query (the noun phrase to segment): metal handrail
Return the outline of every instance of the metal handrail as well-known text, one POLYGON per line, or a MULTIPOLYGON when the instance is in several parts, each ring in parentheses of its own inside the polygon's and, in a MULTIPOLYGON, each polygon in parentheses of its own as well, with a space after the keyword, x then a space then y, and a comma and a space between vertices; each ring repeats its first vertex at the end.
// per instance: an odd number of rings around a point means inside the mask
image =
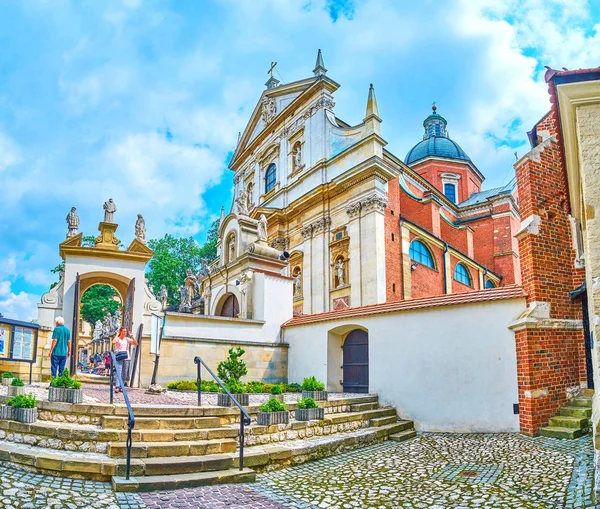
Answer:
POLYGON ((243 470, 244 456, 243 458, 244 448, 244 438, 245 440, 244 429, 245 425, 250 425, 251 419, 249 415, 237 400, 226 387, 223 383, 213 372, 203 360, 199 356, 195 356, 194 362, 197 366, 197 380, 198 402, 198 406, 201 406, 201 365, 204 366, 209 373, 221 387, 224 392, 239 409, 240 411, 240 426, 239 441, 240 445, 239 460, 239 471, 243 470))
POLYGON ((128 429, 126 443, 126 479, 129 480, 130 476, 131 453, 132 441, 132 431, 135 425, 135 420, 132 407, 127 394, 127 390, 121 376, 116 369, 116 358, 114 352, 110 351, 111 358, 110 381, 110 403, 113 404, 114 374, 116 371, 117 381, 121 388, 127 409, 128 413, 128 429))

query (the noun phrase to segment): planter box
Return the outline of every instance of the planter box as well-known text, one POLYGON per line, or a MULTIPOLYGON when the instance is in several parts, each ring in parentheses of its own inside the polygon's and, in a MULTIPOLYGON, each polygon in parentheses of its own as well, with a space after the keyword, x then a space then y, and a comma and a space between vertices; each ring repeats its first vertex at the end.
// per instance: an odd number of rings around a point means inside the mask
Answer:
POLYGON ((307 409, 296 409, 295 414, 295 419, 298 421, 321 420, 325 419, 324 418, 324 408, 311 408, 307 409))
POLYGON ((267 412, 260 412, 260 410, 257 414, 257 424, 264 426, 269 426, 279 424, 289 424, 289 411, 267 412))
POLYGON ((58 387, 50 387, 49 392, 48 400, 52 402, 65 402, 70 403, 79 404, 83 402, 83 389, 73 389, 58 387))
POLYGON ((8 386, 8 396, 11 397, 24 394, 25 387, 23 386, 8 386))
POLYGON ((2 380, 2 385, 6 386, 10 386, 12 382, 13 378, 14 377, 7 378, 3 377, 2 380))
MULTIPOLYGON (((218 393, 217 404, 218 406, 227 407, 235 406, 232 401, 227 394, 223 393, 218 393)), ((249 394, 241 393, 232 393, 241 406, 249 406, 249 394)))
POLYGON ((0 419, 6 419, 10 420, 14 419, 14 409, 12 406, 4 405, 0 405, 0 419))
POLYGON ((14 420, 23 423, 34 423, 37 419, 37 408, 14 408, 14 420))
POLYGON ((302 391, 302 398, 311 398, 315 401, 327 401, 328 394, 327 391, 302 391))

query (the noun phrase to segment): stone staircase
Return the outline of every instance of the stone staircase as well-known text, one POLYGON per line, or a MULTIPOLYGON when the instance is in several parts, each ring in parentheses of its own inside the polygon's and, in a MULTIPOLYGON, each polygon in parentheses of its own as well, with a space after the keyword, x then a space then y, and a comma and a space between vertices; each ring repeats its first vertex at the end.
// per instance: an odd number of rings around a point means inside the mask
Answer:
POLYGON ((568 406, 565 406, 560 409, 559 414, 550 418, 549 425, 540 429, 541 436, 562 439, 574 439, 588 433, 590 426, 590 421, 592 414, 592 394, 585 392, 583 395, 571 399, 568 406))
POLYGON ((377 396, 357 396, 318 403, 325 408, 325 418, 320 421, 293 421, 296 405, 289 403, 290 423, 286 425, 260 426, 256 423, 257 406, 246 407, 253 423, 245 428, 244 469, 239 470, 239 410, 229 408, 213 407, 133 405, 136 422, 132 435, 131 474, 129 481, 125 479, 127 416, 125 405, 51 403, 45 400, 38 404, 39 420, 31 425, 0 419, 0 453, 0 461, 13 463, 33 470, 62 476, 112 481, 114 491, 148 491, 214 484, 254 481, 256 472, 275 469, 333 455, 389 439, 406 440, 415 436, 412 421, 399 421, 394 408, 380 406, 377 396))

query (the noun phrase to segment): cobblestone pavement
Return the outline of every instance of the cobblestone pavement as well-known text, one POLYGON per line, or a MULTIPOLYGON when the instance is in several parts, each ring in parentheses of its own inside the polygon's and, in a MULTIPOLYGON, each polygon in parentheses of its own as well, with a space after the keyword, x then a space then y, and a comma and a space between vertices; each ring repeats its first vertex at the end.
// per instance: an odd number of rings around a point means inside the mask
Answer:
POLYGON ((441 434, 427 433, 405 443, 389 442, 294 467, 259 475, 255 484, 218 486, 139 494, 113 494, 108 483, 55 478, 0 466, 0 509, 64 508, 155 509, 188 508, 272 509, 289 508, 303 509, 406 508, 462 509, 565 509, 600 508, 592 502, 593 448, 590 436, 571 441, 542 438, 530 438, 515 434, 441 434))

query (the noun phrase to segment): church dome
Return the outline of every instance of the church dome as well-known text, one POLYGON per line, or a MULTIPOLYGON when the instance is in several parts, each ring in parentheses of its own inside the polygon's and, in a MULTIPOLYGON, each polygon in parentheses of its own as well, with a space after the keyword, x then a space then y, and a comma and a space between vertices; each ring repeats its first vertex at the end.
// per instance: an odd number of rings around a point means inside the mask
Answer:
POLYGON ((432 114, 427 117, 423 123, 425 131, 423 140, 414 146, 407 154, 405 160, 405 164, 409 165, 427 157, 440 157, 467 161, 471 160, 458 144, 449 138, 446 128, 447 122, 443 117, 438 114, 434 105, 432 114))

